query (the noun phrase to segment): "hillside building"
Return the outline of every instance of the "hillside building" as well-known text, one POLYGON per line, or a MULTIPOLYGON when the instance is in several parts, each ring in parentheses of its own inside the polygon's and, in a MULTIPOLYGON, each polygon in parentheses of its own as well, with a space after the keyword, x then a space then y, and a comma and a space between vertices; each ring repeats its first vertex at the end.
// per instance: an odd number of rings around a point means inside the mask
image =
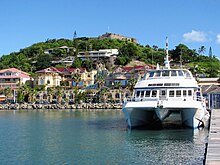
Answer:
POLYGON ((137 40, 134 38, 124 36, 119 34, 109 33, 108 32, 104 34, 100 36, 99 35, 99 39, 103 39, 107 38, 112 39, 117 39, 131 42, 136 43, 137 43, 137 40))

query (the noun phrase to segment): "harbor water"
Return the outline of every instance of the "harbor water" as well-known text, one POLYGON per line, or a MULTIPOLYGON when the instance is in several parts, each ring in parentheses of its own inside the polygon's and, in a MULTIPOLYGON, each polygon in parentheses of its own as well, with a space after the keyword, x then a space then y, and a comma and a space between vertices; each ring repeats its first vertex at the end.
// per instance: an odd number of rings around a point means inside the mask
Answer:
POLYGON ((122 112, 119 110, 85 111, 51 111, 43 110, 41 111, 4 111, 0 112, 0 164, 11 164, 9 165, 25 164, 29 165, 36 164, 44 165, 57 164, 75 164, 73 165, 82 164, 118 164, 122 165, 135 164, 141 165, 142 164, 203 164, 205 148, 205 143, 207 142, 208 130, 204 129, 199 130, 185 129, 173 127, 167 127, 161 130, 128 130, 122 112))

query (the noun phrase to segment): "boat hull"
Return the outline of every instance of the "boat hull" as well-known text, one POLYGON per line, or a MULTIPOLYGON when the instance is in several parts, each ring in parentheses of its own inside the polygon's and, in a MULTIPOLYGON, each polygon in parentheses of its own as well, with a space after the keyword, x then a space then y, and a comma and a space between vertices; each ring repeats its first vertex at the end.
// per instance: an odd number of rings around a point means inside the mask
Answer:
MULTIPOLYGON (((162 123, 167 117, 174 112, 179 112, 181 119, 182 125, 192 128, 196 128, 205 126, 206 121, 210 117, 204 118, 206 109, 205 111, 202 106, 188 107, 184 107, 183 105, 183 108, 158 106, 157 105, 149 107, 149 106, 142 107, 132 106, 132 103, 128 103, 124 105, 122 110, 124 114, 129 128, 134 128, 146 126, 151 127, 158 126, 159 122, 161 125, 162 123)), ((175 121, 176 120, 172 121, 175 122, 175 121)))

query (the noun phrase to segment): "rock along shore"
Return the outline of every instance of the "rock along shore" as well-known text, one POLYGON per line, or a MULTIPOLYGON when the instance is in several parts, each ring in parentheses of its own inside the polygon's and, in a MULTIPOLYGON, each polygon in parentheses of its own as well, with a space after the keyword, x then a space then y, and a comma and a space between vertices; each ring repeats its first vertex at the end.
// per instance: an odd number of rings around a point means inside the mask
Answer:
POLYGON ((62 105, 60 104, 31 104, 25 103, 21 104, 15 103, 17 104, 0 104, 0 110, 29 110, 46 109, 81 109, 87 110, 92 109, 122 109, 122 103, 85 103, 69 105, 69 104, 62 105))

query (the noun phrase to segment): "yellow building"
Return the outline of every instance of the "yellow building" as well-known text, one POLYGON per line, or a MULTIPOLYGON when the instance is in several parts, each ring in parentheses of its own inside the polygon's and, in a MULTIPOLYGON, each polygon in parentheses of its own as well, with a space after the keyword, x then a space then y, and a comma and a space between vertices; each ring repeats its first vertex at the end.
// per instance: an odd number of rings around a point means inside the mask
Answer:
POLYGON ((60 83, 62 79, 61 74, 56 68, 50 67, 52 68, 47 68, 36 72, 37 74, 37 75, 34 80, 34 85, 37 86, 45 86, 46 90, 49 86, 50 87, 60 86, 60 83))
POLYGON ((50 67, 36 72, 37 74, 36 78, 35 79, 35 85, 43 85, 47 88, 49 87, 62 86, 66 88, 70 88, 76 86, 76 85, 80 88, 90 85, 93 85, 95 81, 95 76, 97 73, 97 71, 95 70, 91 70, 93 71, 89 72, 84 68, 58 68, 50 67), (80 77, 78 77, 78 82, 75 82, 77 81, 73 79, 76 74, 80 77))

